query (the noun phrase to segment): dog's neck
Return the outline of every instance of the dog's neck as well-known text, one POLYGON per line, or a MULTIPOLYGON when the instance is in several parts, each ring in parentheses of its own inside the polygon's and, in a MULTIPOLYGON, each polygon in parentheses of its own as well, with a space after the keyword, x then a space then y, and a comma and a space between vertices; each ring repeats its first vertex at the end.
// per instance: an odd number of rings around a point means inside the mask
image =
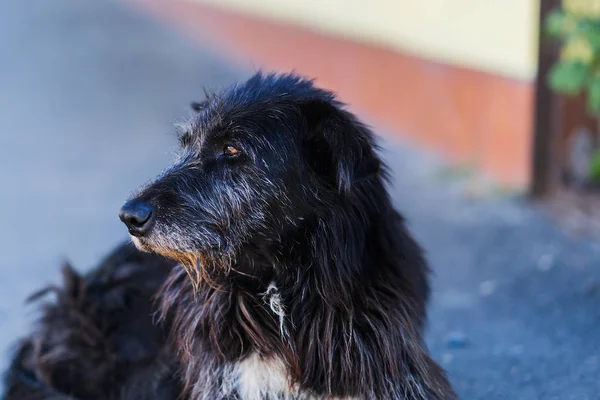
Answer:
POLYGON ((427 293, 425 273, 427 269, 419 249, 405 230, 400 216, 390 206, 390 210, 378 210, 379 218, 366 218, 363 228, 336 226, 318 220, 304 236, 294 235, 293 240, 303 239, 307 243, 278 243, 279 248, 269 252, 278 256, 267 257, 256 249, 245 256, 253 265, 236 265, 232 275, 222 279, 217 286, 203 283, 195 289, 182 269, 175 270, 166 285, 162 297, 162 315, 173 325, 175 342, 184 366, 187 385, 192 392, 200 390, 214 372, 206 373, 206 369, 238 364, 247 358, 257 356, 266 360, 278 360, 285 368, 290 387, 320 396, 423 399, 440 398, 447 383, 441 371, 429 358, 421 340, 427 293), (249 267, 269 272, 256 276, 245 272, 240 274, 234 271, 248 271, 249 267), (408 248, 409 252, 400 254, 398 249, 408 248))

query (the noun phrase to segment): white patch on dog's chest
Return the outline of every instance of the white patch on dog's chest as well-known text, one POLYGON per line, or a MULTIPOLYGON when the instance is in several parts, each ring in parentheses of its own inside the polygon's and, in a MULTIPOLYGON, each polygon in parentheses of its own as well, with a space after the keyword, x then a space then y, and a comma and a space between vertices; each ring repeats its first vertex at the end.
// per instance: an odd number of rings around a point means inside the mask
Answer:
MULTIPOLYGON (((300 391, 295 386, 291 385, 286 370, 284 362, 278 358, 264 358, 255 353, 235 365, 232 372, 235 376, 236 385, 234 385, 241 400, 324 400, 326 397, 300 391)), ((327 397, 328 400, 359 400, 357 399, 348 397, 344 398, 332 397, 327 397)))
POLYGON ((282 360, 278 358, 273 358, 265 359, 255 353, 235 365, 234 372, 237 376, 237 388, 241 399, 254 400, 288 398, 293 398, 287 375, 285 366, 282 360))

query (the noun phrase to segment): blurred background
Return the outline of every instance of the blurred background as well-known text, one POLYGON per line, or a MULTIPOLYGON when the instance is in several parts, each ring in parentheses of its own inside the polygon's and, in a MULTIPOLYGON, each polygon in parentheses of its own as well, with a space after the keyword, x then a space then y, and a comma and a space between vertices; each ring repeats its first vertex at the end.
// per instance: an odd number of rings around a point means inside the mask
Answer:
POLYGON ((217 89, 246 77, 258 69, 296 72, 316 79, 317 84, 334 91, 381 136, 382 148, 393 174, 392 196, 427 253, 435 273, 427 339, 434 357, 444 366, 462 399, 597 399, 600 390, 600 252, 598 124, 596 116, 600 107, 600 28, 600 2, 595 0, 368 0, 28 0, 1 0, 0 9, 0 366, 4 368, 15 340, 30 329, 36 308, 24 304, 25 297, 44 285, 58 282, 60 263, 67 258, 81 271, 91 268, 98 259, 127 236, 116 212, 130 192, 166 166, 176 145, 173 123, 189 117, 189 102, 203 99, 203 87, 217 89))

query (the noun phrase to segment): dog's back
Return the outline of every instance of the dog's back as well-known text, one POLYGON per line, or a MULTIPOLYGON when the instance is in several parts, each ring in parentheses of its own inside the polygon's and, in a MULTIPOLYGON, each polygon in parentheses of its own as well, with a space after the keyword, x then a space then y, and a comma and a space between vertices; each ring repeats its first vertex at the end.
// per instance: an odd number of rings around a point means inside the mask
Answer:
POLYGON ((177 397, 178 388, 173 379, 173 358, 166 355, 166 336, 162 329, 155 325, 152 318, 152 298, 173 266, 172 262, 158 256, 140 252, 127 243, 119 247, 86 276, 80 276, 68 265, 63 267, 63 287, 48 287, 31 297, 31 301, 55 293, 55 300, 45 304, 34 333, 21 342, 5 379, 5 400, 66 399, 172 399, 177 397))

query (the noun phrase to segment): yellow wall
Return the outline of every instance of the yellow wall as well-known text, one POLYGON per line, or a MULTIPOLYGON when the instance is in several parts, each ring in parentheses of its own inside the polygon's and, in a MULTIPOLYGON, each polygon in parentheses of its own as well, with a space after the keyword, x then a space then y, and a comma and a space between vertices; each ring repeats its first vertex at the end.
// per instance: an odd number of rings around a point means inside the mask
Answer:
POLYGON ((529 80, 535 76, 536 70, 538 15, 539 0, 188 0, 208 3, 249 13, 255 15, 293 23, 313 29, 386 46, 428 58, 463 66, 470 67, 514 78, 529 80))

